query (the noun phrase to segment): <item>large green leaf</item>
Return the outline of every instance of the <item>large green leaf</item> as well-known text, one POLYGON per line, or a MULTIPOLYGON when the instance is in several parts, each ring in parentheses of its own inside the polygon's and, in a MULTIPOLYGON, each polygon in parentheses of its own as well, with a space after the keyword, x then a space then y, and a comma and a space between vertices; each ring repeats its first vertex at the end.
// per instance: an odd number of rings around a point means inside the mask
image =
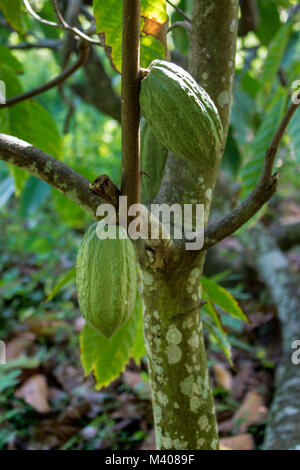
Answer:
POLYGON ((50 191, 50 187, 44 182, 38 179, 31 175, 26 182, 20 198, 20 207, 19 212, 22 218, 26 218, 33 214, 38 209, 48 196, 50 191))
MULTIPOLYGON (((10 134, 28 142, 56 158, 61 160, 62 154, 62 138, 53 119, 46 109, 42 107, 39 103, 33 100, 25 100, 11 107, 0 110, 0 128, 1 132, 10 134)), ((4 81, 6 85, 6 97, 9 98, 16 96, 23 92, 23 88, 15 70, 14 63, 13 68, 6 64, 0 61, 0 80, 4 81)), ((20 194, 30 174, 16 167, 10 166, 10 173, 15 177, 15 184, 16 194, 20 194)))
POLYGON ((264 164, 266 152, 270 145, 273 136, 280 122, 284 112, 286 104, 287 96, 286 90, 282 88, 279 88, 268 108, 260 126, 253 140, 249 145, 246 159, 241 171, 241 178, 242 186, 241 199, 245 199, 256 185, 258 181, 264 164))
POLYGON ((23 66, 20 62, 13 54, 10 50, 2 45, 0 45, 0 63, 2 63, 14 70, 17 73, 21 73, 24 71, 23 66))
MULTIPOLYGON (((156 58, 163 58, 165 53, 165 40, 163 32, 167 19, 165 0, 141 0, 141 9, 141 66, 146 67, 156 58)), ((110 58, 113 67, 120 72, 122 65, 122 23, 123 5, 121 0, 93 0, 93 7, 96 22, 97 32, 105 36, 106 51, 110 58)))
POLYGON ((256 34, 263 44, 268 45, 280 27, 281 25, 278 7, 275 0, 258 0, 257 4, 259 11, 259 23, 258 27, 255 32, 256 34))
POLYGON ((210 279, 202 275, 202 286, 210 301, 214 305, 216 305, 222 309, 226 313, 230 315, 239 319, 248 322, 247 318, 238 304, 238 303, 230 293, 224 288, 211 279, 210 279))
POLYGON ((20 0, 1 0, 0 5, 0 9, 8 23, 18 32, 23 33, 25 32, 25 16, 22 10, 22 6, 23 2, 20 0))
POLYGON ((139 303, 137 303, 136 307, 128 321, 109 339, 101 335, 93 328, 87 324, 83 328, 80 337, 81 360, 86 376, 93 371, 96 381, 96 390, 109 384, 121 374, 129 360, 134 355, 137 359, 142 352, 141 347, 136 344, 137 334, 140 334, 140 326, 138 327, 140 321, 141 311, 139 303))
POLYGON ((279 30, 273 39, 268 49, 268 53, 264 63, 263 71, 260 79, 261 83, 261 90, 258 97, 258 102, 263 105, 270 101, 272 87, 279 69, 292 29, 291 23, 285 23, 279 30))
POLYGON ((31 99, 30 104, 31 134, 31 138, 30 143, 57 159, 61 159, 63 152, 63 144, 61 135, 59 132, 56 124, 52 117, 46 109, 37 102, 31 99))

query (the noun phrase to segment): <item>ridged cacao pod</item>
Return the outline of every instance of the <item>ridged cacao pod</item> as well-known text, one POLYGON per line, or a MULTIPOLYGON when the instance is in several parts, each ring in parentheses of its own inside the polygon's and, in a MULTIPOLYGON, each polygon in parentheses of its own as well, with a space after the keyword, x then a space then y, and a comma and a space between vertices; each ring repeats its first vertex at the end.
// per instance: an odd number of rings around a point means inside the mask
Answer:
POLYGON ((76 278, 79 306, 84 319, 101 334, 107 337, 111 336, 128 320, 135 306, 137 283, 137 267, 134 247, 124 227, 116 226, 116 239, 99 239, 98 235, 102 236, 105 229, 96 223, 89 227, 82 240, 77 257, 76 266, 76 278))
POLYGON ((207 166, 214 166, 218 157, 222 145, 223 131, 218 111, 212 100, 205 90, 196 82, 190 74, 177 65, 162 60, 154 60, 149 67, 149 72, 142 81, 139 99, 141 110, 146 120, 161 143, 175 155, 183 159, 201 162, 207 166))
POLYGON ((167 158, 168 151, 161 143, 145 120, 146 119, 141 119, 141 169, 148 174, 142 176, 141 189, 143 202, 149 202, 153 200, 159 191, 164 170, 167 158))

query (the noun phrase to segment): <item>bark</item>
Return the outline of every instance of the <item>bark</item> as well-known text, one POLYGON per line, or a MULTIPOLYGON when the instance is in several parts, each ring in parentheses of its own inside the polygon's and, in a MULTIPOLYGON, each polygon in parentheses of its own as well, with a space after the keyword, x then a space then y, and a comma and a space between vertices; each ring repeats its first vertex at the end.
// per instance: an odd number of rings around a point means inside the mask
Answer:
POLYGON ((299 320, 300 302, 300 292, 298 280, 290 269, 288 260, 279 248, 275 241, 259 223, 256 227, 243 236, 245 246, 249 253, 250 258, 261 278, 268 288, 272 301, 276 305, 282 333, 282 361, 276 372, 276 381, 275 392, 269 416, 264 445, 264 449, 271 450, 300 450, 300 366, 292 363, 292 355, 294 351, 292 347, 295 340, 300 340, 300 324, 299 320))
POLYGON ((95 218, 97 208, 101 203, 108 202, 92 193, 89 188, 90 182, 84 177, 65 164, 26 142, 14 137, 0 133, 0 159, 27 171, 55 188, 73 202, 94 218, 95 218))
MULTIPOLYGON (((152 252, 148 251, 148 265, 144 266, 143 278, 144 310, 144 330, 147 349, 153 403, 157 448, 162 449, 218 449, 218 437, 214 405, 209 381, 200 312, 201 302, 201 292, 200 283, 205 255, 205 251, 192 256, 190 252, 180 252, 164 270, 151 269, 152 252)), ((235 50, 237 33, 238 1, 224 0, 216 2, 194 1, 191 37, 191 51, 188 68, 196 80, 204 86, 218 106, 225 131, 224 136, 224 144, 226 138, 231 105, 235 50)), ((184 162, 169 153, 164 177, 157 201, 168 204, 205 203, 205 224, 208 221, 212 195, 221 160, 221 153, 218 157, 216 167, 208 169, 201 161, 193 162, 184 162)))

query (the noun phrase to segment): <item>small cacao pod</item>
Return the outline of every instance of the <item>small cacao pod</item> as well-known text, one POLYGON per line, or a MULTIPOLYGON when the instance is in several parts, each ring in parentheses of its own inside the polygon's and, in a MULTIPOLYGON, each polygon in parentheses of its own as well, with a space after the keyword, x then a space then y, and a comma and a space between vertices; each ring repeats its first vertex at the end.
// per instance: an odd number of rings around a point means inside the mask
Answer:
POLYGON ((214 166, 218 158, 222 144, 223 132, 222 126, 217 108, 208 94, 193 78, 190 74, 177 65, 162 60, 154 60, 149 67, 149 72, 142 81, 139 98, 141 110, 146 120, 161 143, 175 155, 183 159, 198 161, 209 167, 214 166))
POLYGON ((141 189, 143 202, 150 202, 155 198, 159 191, 167 158, 168 151, 154 134, 151 128, 143 117, 141 123, 141 169, 148 174, 142 176, 141 189))
POLYGON ((134 247, 124 228, 116 225, 116 239, 104 238, 104 225, 95 223, 89 227, 82 240, 77 257, 76 266, 76 279, 79 305, 82 314, 86 321, 104 336, 110 337, 128 320, 135 306, 137 286, 137 267, 134 247))

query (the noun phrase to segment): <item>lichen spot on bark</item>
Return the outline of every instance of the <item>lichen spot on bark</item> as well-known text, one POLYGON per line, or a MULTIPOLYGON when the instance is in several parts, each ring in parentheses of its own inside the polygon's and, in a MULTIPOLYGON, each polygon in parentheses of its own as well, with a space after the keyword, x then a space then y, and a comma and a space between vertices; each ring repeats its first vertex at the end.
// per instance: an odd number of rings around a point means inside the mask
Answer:
POLYGON ((198 424, 201 431, 209 431, 210 427, 207 416, 203 415, 202 417, 201 415, 198 421, 198 424))
POLYGON ((166 349, 167 356, 168 360, 168 363, 171 365, 177 364, 181 359, 182 355, 182 351, 181 351, 180 347, 174 344, 169 344, 166 349))
POLYGON ((176 345, 180 343, 182 339, 182 335, 180 331, 177 329, 175 324, 171 324, 167 332, 166 337, 167 342, 172 344, 176 345))
POLYGON ((217 99, 219 106, 223 107, 228 105, 229 103, 229 99, 230 97, 229 92, 225 90, 226 91, 222 91, 218 96, 217 99))

